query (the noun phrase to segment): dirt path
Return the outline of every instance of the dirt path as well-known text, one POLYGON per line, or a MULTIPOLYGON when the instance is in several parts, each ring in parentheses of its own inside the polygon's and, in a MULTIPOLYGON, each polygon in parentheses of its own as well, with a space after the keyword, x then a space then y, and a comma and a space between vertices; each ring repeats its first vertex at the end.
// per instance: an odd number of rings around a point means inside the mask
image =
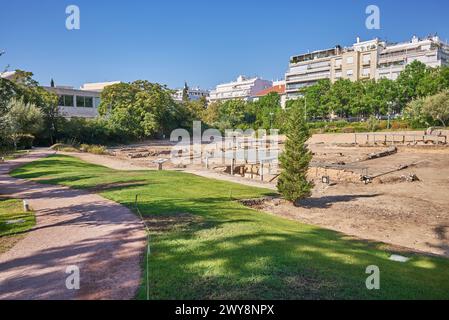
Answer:
POLYGON ((26 181, 12 178, 7 173, 13 168, 28 163, 46 155, 42 150, 23 158, 0 164, 0 194, 27 200, 36 212, 37 226, 11 250, 0 256, 0 299, 132 299, 135 295, 141 280, 141 263, 146 243, 144 230, 140 221, 131 211, 124 207, 94 194, 58 186, 41 185, 26 181), (80 290, 67 290, 66 280, 69 275, 65 272, 69 266, 77 266, 80 271, 80 290))

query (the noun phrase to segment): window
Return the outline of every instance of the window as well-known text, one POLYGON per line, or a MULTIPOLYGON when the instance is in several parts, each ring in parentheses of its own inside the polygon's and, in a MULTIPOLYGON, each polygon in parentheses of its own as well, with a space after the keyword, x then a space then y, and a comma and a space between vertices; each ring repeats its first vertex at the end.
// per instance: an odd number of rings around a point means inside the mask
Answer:
POLYGON ((341 78, 342 76, 342 72, 340 71, 341 72, 336 72, 335 74, 335 78, 341 78))
POLYGON ((348 77, 353 76, 353 70, 351 69, 349 71, 348 69, 346 73, 348 77))
POLYGON ((79 107, 89 108, 93 108, 93 97, 76 96, 76 106, 79 107))
POLYGON ((348 57, 346 61, 347 61, 347 64, 353 64, 354 62, 354 57, 348 57))
POLYGON ((85 107, 88 108, 93 108, 93 97, 85 97, 85 107))
POLYGON ((370 68, 364 68, 362 72, 362 75, 365 76, 369 76, 371 72, 370 68))
POLYGON ((366 63, 370 63, 371 59, 371 55, 364 55, 363 58, 363 62, 366 63))
POLYGON ((59 106, 66 107, 73 107, 74 105, 74 96, 66 95, 63 95, 59 96, 59 103, 58 101, 59 106))

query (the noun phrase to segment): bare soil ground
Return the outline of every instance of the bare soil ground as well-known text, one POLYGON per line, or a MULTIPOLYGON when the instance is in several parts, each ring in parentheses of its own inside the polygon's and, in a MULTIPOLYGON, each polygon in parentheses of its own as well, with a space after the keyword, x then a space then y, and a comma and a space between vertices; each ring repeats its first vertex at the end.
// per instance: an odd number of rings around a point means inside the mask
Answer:
MULTIPOLYGON (((396 154, 372 160, 365 160, 369 154, 385 151, 387 146, 370 146, 354 145, 354 134, 320 134, 313 136, 309 142, 310 148, 314 154, 314 163, 329 164, 330 168, 311 169, 310 175, 316 184, 312 198, 303 201, 300 207, 295 207, 289 203, 277 200, 268 201, 256 207, 267 212, 314 225, 320 226, 364 239, 378 241, 416 251, 420 251, 449 257, 449 146, 420 145, 416 146, 399 146, 396 154), (359 180, 362 175, 376 176, 393 170, 393 172, 374 179, 372 183, 366 185, 359 180), (323 184, 320 178, 327 174, 331 180, 331 185, 323 184), (416 176, 420 181, 407 182, 409 176, 416 176), (407 166, 404 170, 396 171, 400 166, 407 166), (341 168, 333 169, 332 165, 340 165, 341 168)), ((84 160, 122 170, 131 170, 154 169, 153 161, 158 158, 170 158, 167 152, 172 145, 166 142, 151 141, 140 145, 115 150, 115 156, 77 155, 84 160), (150 152, 148 156, 141 158, 130 158, 127 154, 150 152)), ((163 168, 182 170, 210 178, 219 179, 268 188, 275 189, 276 181, 269 183, 262 183, 256 179, 252 180, 226 174, 220 171, 206 170, 202 165, 193 165, 182 168, 167 163, 163 168)))

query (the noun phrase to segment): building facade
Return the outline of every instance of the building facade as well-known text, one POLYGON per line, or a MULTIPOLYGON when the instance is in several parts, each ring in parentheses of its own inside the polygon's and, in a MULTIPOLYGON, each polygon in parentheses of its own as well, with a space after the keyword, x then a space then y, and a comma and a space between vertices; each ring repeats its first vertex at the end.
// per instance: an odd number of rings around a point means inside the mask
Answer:
POLYGON ((48 91, 58 95, 58 104, 61 115, 67 118, 94 118, 99 115, 98 111, 98 107, 100 103, 100 92, 96 91, 89 91, 85 90, 75 89, 71 87, 59 86, 54 87, 43 87, 48 91))
POLYGON ((301 95, 301 89, 315 84, 322 79, 328 79, 334 82, 340 79, 348 79, 353 81, 385 78, 395 80, 408 64, 418 60, 430 67, 437 67, 449 64, 449 46, 437 37, 429 37, 422 40, 414 37, 410 42, 395 44, 388 43, 377 39, 361 42, 359 38, 351 47, 336 46, 335 48, 323 50, 291 57, 288 71, 285 76, 287 99, 294 99, 301 95))
POLYGON ((81 86, 81 90, 90 91, 101 92, 103 91, 105 87, 112 85, 122 83, 119 81, 113 81, 111 82, 106 82, 90 83, 86 83, 81 86))
MULTIPOLYGON (((202 89, 198 87, 194 88, 188 88, 188 96, 190 101, 197 101, 204 97, 204 98, 208 99, 210 94, 209 90, 202 89)), ((175 93, 173 94, 173 98, 174 100, 179 102, 183 100, 183 97, 184 89, 177 89, 175 93)))
POLYGON ((414 36, 410 42, 401 43, 388 45, 380 52, 376 78, 387 78, 393 80, 397 79, 399 75, 405 68, 409 64, 415 61, 419 61, 430 67, 439 67, 449 65, 449 45, 436 36, 424 39, 420 39, 414 36))
POLYGON ((212 90, 210 94, 210 102, 223 101, 237 99, 248 100, 253 97, 259 92, 268 88, 272 87, 272 81, 264 80, 260 78, 256 77, 252 78, 248 78, 244 76, 239 76, 236 81, 228 83, 218 85, 215 90, 212 90))
POLYGON ((364 79, 373 79, 376 75, 376 71, 377 59, 381 45, 380 41, 376 39, 370 41, 362 42, 358 38, 356 43, 350 48, 342 48, 340 45, 333 48, 291 57, 288 71, 285 76, 287 99, 298 98, 301 89, 315 84, 320 80, 325 79, 329 79, 334 82, 340 79, 349 79, 353 81, 364 79))

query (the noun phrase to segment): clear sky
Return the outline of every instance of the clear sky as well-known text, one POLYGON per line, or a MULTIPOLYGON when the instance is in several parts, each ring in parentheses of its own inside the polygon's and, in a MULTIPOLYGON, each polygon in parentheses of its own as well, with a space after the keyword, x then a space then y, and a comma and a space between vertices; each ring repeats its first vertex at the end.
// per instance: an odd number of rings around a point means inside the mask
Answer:
POLYGON ((444 39, 449 38, 449 2, 445 0, 418 1, 414 0, 341 0, 337 1, 263 0, 125 0, 0 0, 0 51, 5 50, 6 54, 0 57, 0 68, 10 65, 12 69, 22 69, 34 72, 36 79, 43 84, 48 84, 53 76, 57 85, 68 85, 79 86, 83 83, 118 80, 127 81, 142 79, 166 84, 173 88, 182 86, 185 80, 192 86, 211 88, 217 84, 235 79, 239 74, 256 75, 269 79, 282 78, 288 66, 289 57, 295 54, 332 47, 338 44, 350 46, 358 35, 364 40, 378 37, 391 41, 403 41, 411 39, 413 34, 423 37, 436 32, 444 39), (381 13, 381 30, 368 30, 365 26, 365 8, 371 4, 379 6, 381 13), (65 10, 69 4, 79 5, 81 13, 81 29, 69 31, 65 26, 66 15, 65 10))

